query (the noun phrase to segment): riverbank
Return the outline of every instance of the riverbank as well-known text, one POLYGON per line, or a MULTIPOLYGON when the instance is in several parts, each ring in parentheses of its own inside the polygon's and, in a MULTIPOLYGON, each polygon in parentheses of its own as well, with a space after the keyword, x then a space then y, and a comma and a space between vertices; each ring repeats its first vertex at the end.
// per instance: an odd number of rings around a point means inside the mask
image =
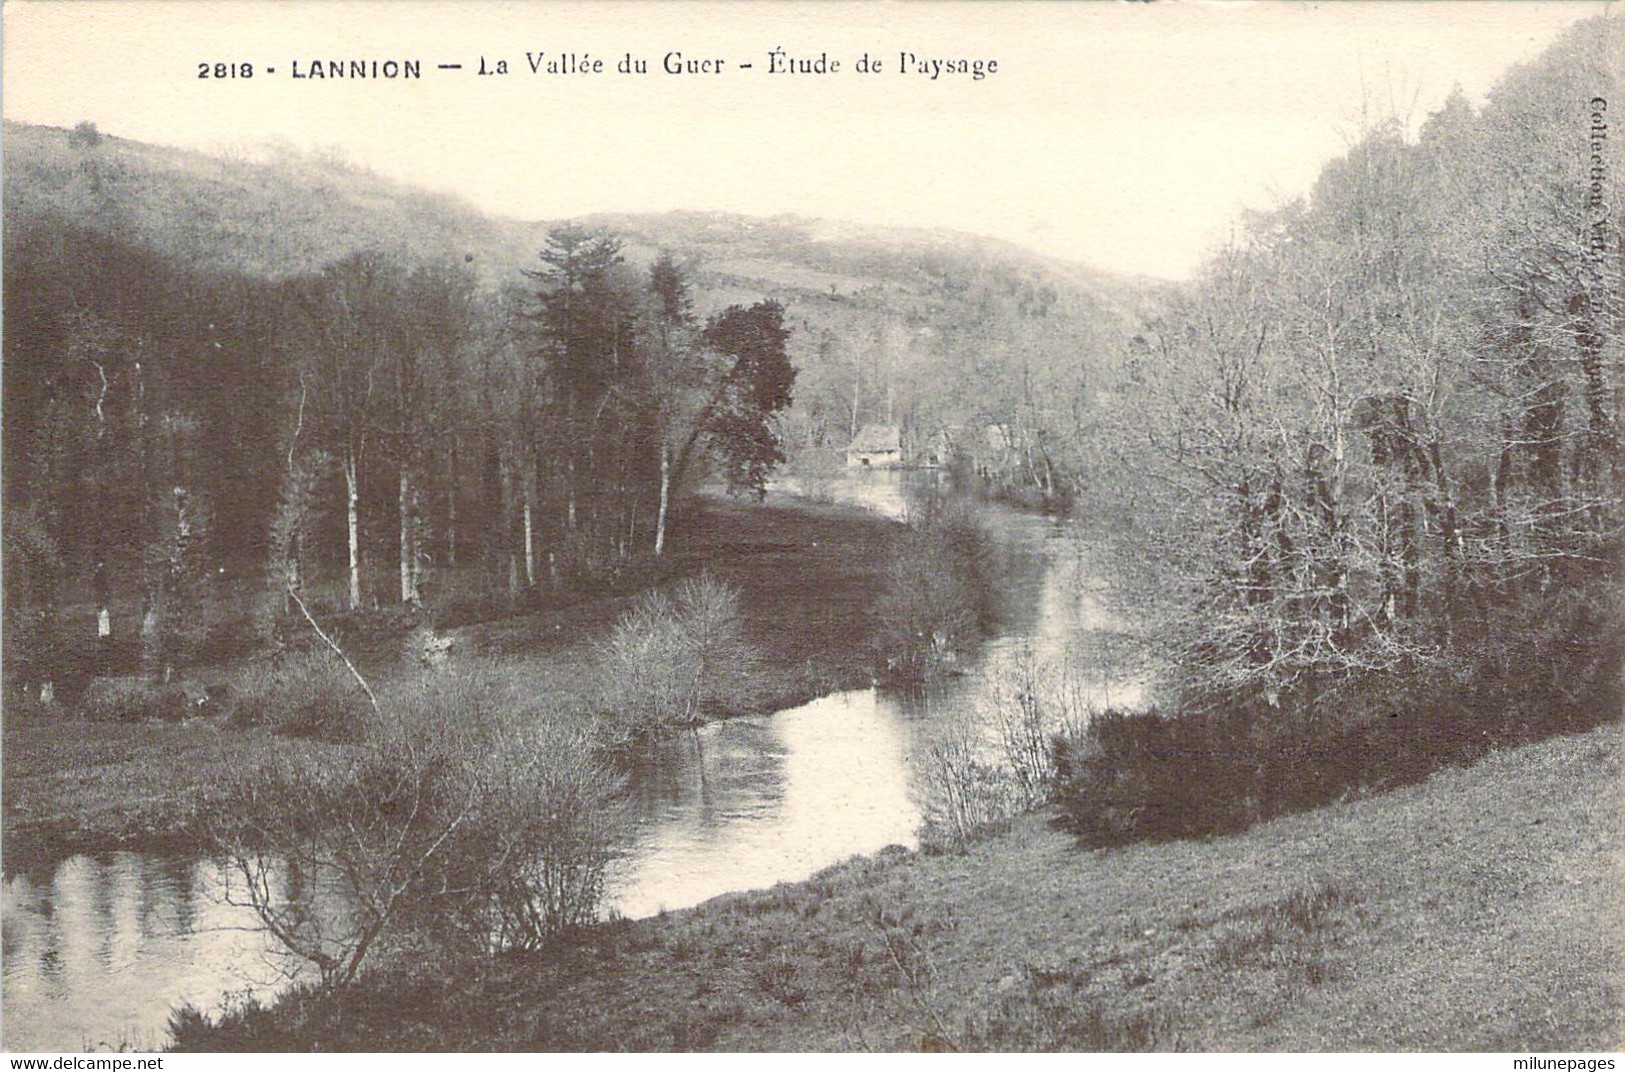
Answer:
MULTIPOLYGON (((710 498, 700 501, 674 528, 672 555, 658 578, 662 584, 706 570, 739 588, 747 638, 760 654, 759 664, 728 714, 760 713, 802 702, 833 690, 870 684, 874 665, 875 606, 889 549, 902 527, 856 507, 782 500, 764 506, 710 498)), ((223 775, 290 747, 288 740, 261 729, 229 727, 220 716, 174 722, 91 722, 64 711, 62 718, 5 721, 4 837, 8 859, 110 848, 195 848, 197 815, 223 775)), ((506 667, 527 687, 586 698, 595 681, 591 647, 635 600, 637 592, 623 590, 555 608, 452 630, 453 659, 476 658, 506 667)))
POLYGON ((1625 955, 1618 892, 1625 877, 1621 725, 1492 754, 1470 768, 1444 770, 1420 785, 1276 820, 1233 837, 1085 852, 1037 815, 960 856, 889 852, 835 866, 806 882, 717 899, 695 909, 602 928, 587 944, 560 956, 509 957, 475 975, 375 974, 342 996, 293 993, 270 1010, 253 1009, 216 1028, 193 1023, 180 1042, 201 1049, 949 1049, 1442 1050, 1539 1051, 1616 1049, 1625 1039, 1620 971, 1625 955))

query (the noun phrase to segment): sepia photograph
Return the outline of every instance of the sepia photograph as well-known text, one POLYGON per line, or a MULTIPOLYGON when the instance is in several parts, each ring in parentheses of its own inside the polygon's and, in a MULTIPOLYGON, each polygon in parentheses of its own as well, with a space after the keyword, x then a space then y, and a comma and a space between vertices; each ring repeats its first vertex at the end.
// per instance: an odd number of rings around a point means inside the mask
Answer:
POLYGON ((1606 1071, 1625 1040, 1625 16, 1614 2, 661 2, 6 0, 3 15, 3 250, 0 1049, 70 1061, 12 1067, 163 1069, 169 1054, 812 1052, 1482 1054, 1487 1068, 1606 1071))

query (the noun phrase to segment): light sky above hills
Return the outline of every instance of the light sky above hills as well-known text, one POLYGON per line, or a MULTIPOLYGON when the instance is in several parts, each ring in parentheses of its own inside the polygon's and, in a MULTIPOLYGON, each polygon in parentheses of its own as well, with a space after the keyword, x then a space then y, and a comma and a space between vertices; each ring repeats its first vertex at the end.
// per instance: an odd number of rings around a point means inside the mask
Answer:
POLYGON ((1543 3, 774 4, 185 3, 16 1, 5 4, 4 117, 64 127, 91 119, 107 134, 206 151, 240 151, 278 139, 305 148, 336 146, 352 161, 391 178, 458 193, 488 212, 529 219, 684 209, 809 216, 984 234, 1111 271, 1175 278, 1187 275, 1245 207, 1262 208, 1307 191, 1321 165, 1345 149, 1365 115, 1397 112, 1415 127, 1458 83, 1476 104, 1510 65, 1532 60, 1571 23, 1609 9, 1601 0, 1543 3), (294 61, 418 58, 424 76, 417 82, 292 80, 294 61), (982 81, 897 72, 898 53, 997 60, 998 72, 982 81), (596 76, 531 74, 526 52, 603 57, 607 72, 596 76), (770 48, 840 60, 842 71, 824 76, 768 73, 770 48), (659 70, 665 52, 726 61, 722 75, 666 75, 659 70), (252 62, 253 79, 198 79, 199 64, 252 62), (619 77, 612 68, 629 51, 650 61, 651 74, 619 77), (851 65, 864 51, 885 61, 881 74, 856 74, 851 65), (484 79, 473 73, 482 58, 513 73, 484 79))

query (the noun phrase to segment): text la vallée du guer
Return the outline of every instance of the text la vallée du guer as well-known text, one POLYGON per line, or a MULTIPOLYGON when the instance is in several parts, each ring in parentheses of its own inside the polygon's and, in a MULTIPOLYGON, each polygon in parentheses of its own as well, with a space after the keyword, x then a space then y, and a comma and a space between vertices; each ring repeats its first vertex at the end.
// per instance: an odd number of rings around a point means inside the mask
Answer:
POLYGON ((629 52, 609 57, 586 51, 526 51, 522 62, 481 54, 475 62, 425 60, 409 57, 350 56, 340 57, 300 57, 283 64, 212 60, 197 62, 197 79, 241 79, 282 74, 301 83, 355 80, 406 81, 423 79, 425 71, 491 77, 525 74, 554 77, 587 77, 605 75, 719 76, 737 71, 773 76, 903 75, 926 81, 953 80, 983 81, 1000 71, 996 58, 929 55, 903 49, 892 52, 865 52, 854 59, 833 57, 826 51, 802 55, 775 46, 761 60, 732 61, 724 57, 672 50, 657 57, 629 52))

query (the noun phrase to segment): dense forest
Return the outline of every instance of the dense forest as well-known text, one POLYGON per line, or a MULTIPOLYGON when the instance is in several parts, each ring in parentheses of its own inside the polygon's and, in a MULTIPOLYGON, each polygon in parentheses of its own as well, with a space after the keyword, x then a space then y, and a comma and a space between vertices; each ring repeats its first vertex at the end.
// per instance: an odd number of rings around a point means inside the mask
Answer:
POLYGON ((1372 123, 1303 198, 1252 218, 1133 338, 1093 404, 1081 495, 1113 533, 1118 576, 1155 644, 1162 668, 1159 710, 1099 717, 1057 752, 1058 798, 1072 828, 1094 843, 1214 834, 1365 791, 1413 782, 1489 751, 1619 718, 1625 681, 1625 607, 1619 602, 1625 461, 1620 452, 1622 365, 1621 153, 1607 114, 1625 48, 1616 19, 1580 22, 1535 63, 1511 70, 1478 109, 1457 92, 1412 135, 1399 119, 1372 123))
POLYGON ((643 273, 627 268, 615 238, 569 225, 552 229, 533 269, 489 293, 458 263, 407 262, 376 250, 352 254, 315 272, 272 282, 187 268, 119 239, 54 219, 14 225, 7 260, 7 497, 12 667, 45 683, 93 634, 104 649, 136 636, 146 667, 161 674, 243 627, 243 608, 309 600, 347 611, 422 604, 427 586, 521 599, 547 585, 607 582, 626 562, 663 552, 674 487, 687 487, 703 468, 737 491, 758 492, 780 454, 774 416, 788 405, 793 382, 782 307, 768 300, 696 318, 681 268, 664 256, 643 273))

